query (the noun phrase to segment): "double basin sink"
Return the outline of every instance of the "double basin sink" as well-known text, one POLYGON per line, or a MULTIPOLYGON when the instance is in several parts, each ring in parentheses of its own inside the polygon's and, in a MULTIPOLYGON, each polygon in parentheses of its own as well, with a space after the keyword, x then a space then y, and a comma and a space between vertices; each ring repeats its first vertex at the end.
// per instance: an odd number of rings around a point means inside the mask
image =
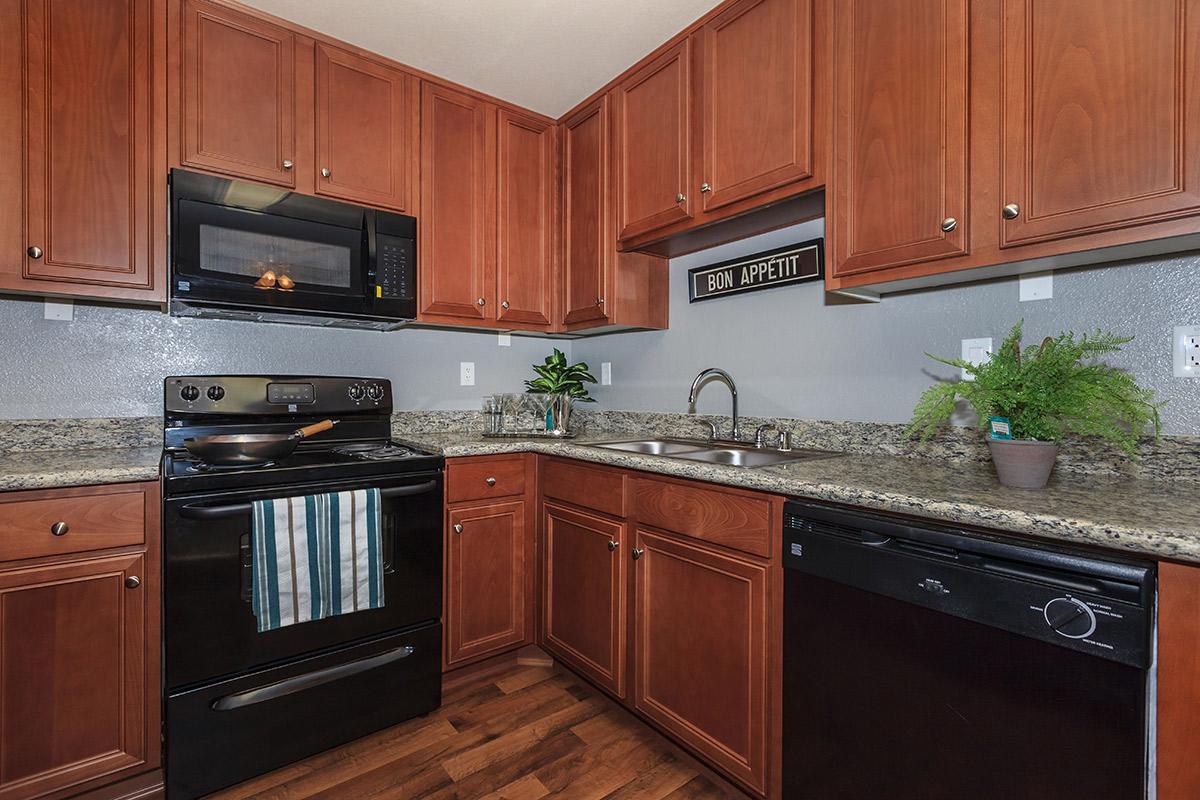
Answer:
POLYGON ((710 443, 703 440, 677 439, 662 438, 637 440, 591 443, 594 447, 641 454, 662 456, 711 464, 756 468, 835 456, 835 453, 805 449, 783 451, 771 449, 760 449, 748 444, 744 446, 730 442, 717 441, 710 443))

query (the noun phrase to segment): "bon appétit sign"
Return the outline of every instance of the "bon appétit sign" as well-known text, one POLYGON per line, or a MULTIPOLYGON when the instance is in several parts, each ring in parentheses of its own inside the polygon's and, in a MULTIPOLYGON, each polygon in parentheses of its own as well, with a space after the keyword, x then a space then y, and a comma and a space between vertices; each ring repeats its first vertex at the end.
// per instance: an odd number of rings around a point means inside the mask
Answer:
POLYGON ((694 302, 753 291, 821 279, 823 275, 823 239, 812 240, 689 270, 689 282, 690 302, 694 302))

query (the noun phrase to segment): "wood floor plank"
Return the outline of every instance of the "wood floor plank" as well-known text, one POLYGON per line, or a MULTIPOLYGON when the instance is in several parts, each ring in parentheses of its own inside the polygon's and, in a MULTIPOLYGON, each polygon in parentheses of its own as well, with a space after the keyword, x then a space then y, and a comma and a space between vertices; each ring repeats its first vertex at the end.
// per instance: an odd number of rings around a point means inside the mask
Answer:
POLYGON ((527 775, 495 791, 483 796, 482 800, 540 800, 549 792, 534 775, 527 775))
POLYGON ((522 667, 512 674, 503 677, 495 681, 498 688, 506 694, 551 678, 559 674, 553 667, 530 667, 522 667))
POLYGON ((662 800, 697 776, 697 771, 673 758, 661 761, 655 768, 640 775, 617 790, 606 796, 603 800, 662 800))

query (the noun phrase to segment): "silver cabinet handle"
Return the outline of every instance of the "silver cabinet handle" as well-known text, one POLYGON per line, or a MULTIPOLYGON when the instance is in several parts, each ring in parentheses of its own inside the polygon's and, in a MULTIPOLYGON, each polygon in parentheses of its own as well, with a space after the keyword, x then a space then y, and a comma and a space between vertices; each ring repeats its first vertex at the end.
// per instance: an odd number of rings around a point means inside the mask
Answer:
POLYGON ((43 254, 43 250, 39 247, 35 245, 36 246, 31 246, 27 249, 27 253, 29 257, 36 260, 41 258, 43 254))
POLYGON ((619 545, 616 541, 611 540, 607 542, 607 547, 610 552, 615 551, 619 545))
POLYGON ((460 522, 453 525, 453 529, 456 534, 461 534, 463 531, 463 526, 460 522))
POLYGON ((289 170, 293 168, 294 164, 292 160, 286 159, 282 161, 282 165, 285 170, 289 170))
POLYGON ((485 479, 485 483, 490 487, 494 487, 496 484, 496 478, 490 476, 485 479))
POLYGON ((677 193, 676 198, 676 203, 682 203, 686 201, 686 196, 682 193, 677 193))
POLYGON ((631 551, 632 559, 637 560, 644 554, 644 550, 639 548, 635 548, 631 551))
POLYGON ((504 309, 509 309, 510 305, 508 301, 503 301, 500 306, 504 309))
POLYGON ((328 168, 322 168, 321 173, 322 177, 329 178, 331 175, 331 170, 328 168))
POLYGON ((605 301, 603 297, 597 297, 596 301, 596 305, 599 306, 603 305, 605 301))
POLYGON ((1020 206, 1015 203, 1009 203, 1002 207, 1002 214, 1005 220, 1009 220, 1016 219, 1020 213, 1020 206))
POLYGON ((948 233, 953 231, 957 228, 958 222, 956 218, 952 217, 948 217, 943 219, 940 226, 942 231, 948 233))
POLYGON ((136 576, 128 576, 124 582, 124 586, 128 589, 134 589, 140 586, 140 579, 136 576))
POLYGON ((712 191, 712 186, 707 182, 703 182, 700 188, 702 193, 708 193, 712 191))
POLYGON ((66 522, 58 521, 51 525, 50 532, 55 536, 63 536, 69 532, 69 526, 66 522))
POLYGON ((485 305, 485 299, 481 297, 477 299, 477 305, 481 307, 485 305))

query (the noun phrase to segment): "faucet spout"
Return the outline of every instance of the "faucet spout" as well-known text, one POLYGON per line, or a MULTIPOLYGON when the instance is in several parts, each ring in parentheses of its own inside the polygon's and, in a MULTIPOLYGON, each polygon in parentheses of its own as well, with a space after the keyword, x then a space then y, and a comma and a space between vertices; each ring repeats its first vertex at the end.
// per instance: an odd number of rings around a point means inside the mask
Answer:
POLYGON ((722 369, 711 367, 703 370, 698 374, 692 383, 688 399, 689 407, 694 406, 696 395, 702 383, 710 377, 718 379, 725 383, 730 390, 732 406, 732 425, 730 436, 732 440, 740 440, 740 432, 738 412, 738 395, 736 385, 731 375, 722 369))

